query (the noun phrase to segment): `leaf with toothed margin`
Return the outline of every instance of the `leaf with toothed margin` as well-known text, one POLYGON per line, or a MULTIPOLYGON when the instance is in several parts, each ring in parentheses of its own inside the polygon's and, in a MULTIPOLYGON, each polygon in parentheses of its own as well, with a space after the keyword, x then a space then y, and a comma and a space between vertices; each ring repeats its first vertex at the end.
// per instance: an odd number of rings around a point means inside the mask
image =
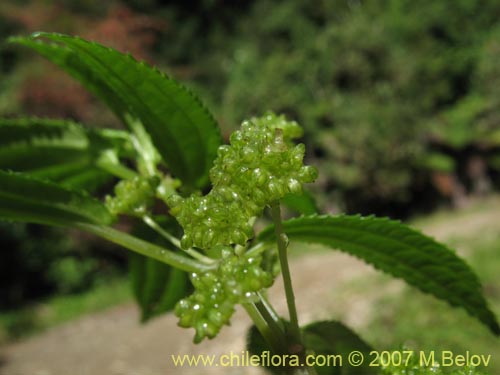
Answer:
POLYGON ((31 118, 0 119, 0 169, 28 173, 33 176, 51 180, 67 187, 87 190, 91 190, 110 180, 111 175, 101 168, 104 157, 111 154, 117 158, 130 149, 128 133, 124 131, 105 129, 88 129, 75 122, 67 120, 57 120, 29 117, 31 118))
MULTIPOLYGON (((371 346, 361 339, 356 333, 346 326, 339 322, 335 321, 319 321, 308 324, 304 327, 301 327, 303 340, 307 355, 315 356, 318 360, 318 364, 315 368, 315 373, 322 375, 374 375, 378 372, 376 368, 369 366, 369 360, 360 366, 351 366, 347 360, 350 353, 354 351, 361 352, 364 357, 368 358, 372 350, 371 346)), ((271 357, 274 355, 282 355, 290 353, 275 353, 259 332, 255 326, 252 326, 247 333, 247 350, 252 354, 260 357, 264 357, 266 352, 271 357)), ((271 366, 266 366, 266 361, 263 361, 263 366, 273 374, 282 374, 287 373, 284 367, 271 366)), ((285 326, 285 331, 289 326, 290 322, 282 321, 285 326)))
MULTIPOLYGON (((143 139, 145 130, 154 146, 173 174, 181 180, 187 187, 198 188, 205 186, 208 182, 208 173, 221 140, 220 132, 213 117, 194 94, 170 78, 144 63, 110 48, 79 38, 60 34, 39 32, 27 37, 15 37, 8 40, 32 48, 64 70, 78 80, 91 92, 105 102, 139 139, 143 139)), ((149 154, 154 151, 146 150, 149 154)))
MULTIPOLYGON (((372 265, 376 268, 404 280, 409 284, 440 299, 445 300, 453 306, 463 307, 471 315, 483 323, 496 335, 500 335, 500 328, 483 295, 479 279, 469 266, 451 250, 444 245, 421 233, 397 221, 383 218, 341 215, 342 216, 310 216, 293 219, 283 222, 284 231, 291 241, 321 244, 353 255, 372 265)), ((260 233, 258 239, 265 242, 274 241, 274 227, 270 226, 260 233)))
POLYGON ((314 353, 319 361, 322 355, 326 359, 325 364, 318 361, 322 366, 317 365, 315 368, 318 375, 374 375, 378 373, 377 369, 370 365, 370 361, 362 361, 359 366, 352 365, 348 359, 351 352, 358 352, 366 359, 371 358, 370 354, 374 349, 359 337, 355 332, 340 322, 336 321, 319 321, 309 324, 302 328, 305 347, 314 353))
POLYGON ((101 225, 108 225, 113 221, 113 217, 102 203, 85 194, 62 187, 57 184, 20 173, 0 171, 0 220, 25 222, 61 226, 70 226, 80 223, 87 223, 101 225))

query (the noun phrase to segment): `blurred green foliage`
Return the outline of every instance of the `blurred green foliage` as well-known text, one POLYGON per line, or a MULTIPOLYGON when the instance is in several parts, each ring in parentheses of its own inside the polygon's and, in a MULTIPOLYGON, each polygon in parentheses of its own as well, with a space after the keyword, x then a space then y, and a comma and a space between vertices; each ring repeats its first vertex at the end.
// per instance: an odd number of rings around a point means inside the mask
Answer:
POLYGON ((97 241, 75 232, 69 236, 60 229, 48 228, 37 225, 0 223, 0 286, 0 310, 7 310, 22 306, 31 301, 40 299, 52 294, 62 294, 79 293, 101 282, 105 282, 118 275, 123 274, 126 267, 126 256, 111 246, 97 241))
MULTIPOLYGON (((39 27, 45 30, 80 34, 155 62, 175 77, 189 84, 210 104, 227 134, 245 118, 271 110, 284 113, 306 127, 305 140, 313 163, 319 166, 321 177, 315 188, 321 197, 319 204, 329 210, 406 216, 423 208, 433 208, 443 197, 458 205, 460 197, 487 190, 500 182, 500 129, 496 122, 500 72, 495 58, 500 52, 500 4, 496 0, 424 1, 397 0, 377 2, 359 0, 277 1, 259 0, 229 3, 215 0, 193 0, 182 2, 116 0, 104 4, 93 1, 28 1, 29 8, 44 15, 37 22, 9 8, 2 14, 19 28, 39 27)), ((57 99, 57 90, 49 90, 62 78, 49 75, 41 72, 22 88, 20 109, 36 114, 53 115, 54 107, 64 115, 98 125, 110 122, 104 110, 95 110, 96 103, 68 84, 59 88, 61 100, 57 99)))

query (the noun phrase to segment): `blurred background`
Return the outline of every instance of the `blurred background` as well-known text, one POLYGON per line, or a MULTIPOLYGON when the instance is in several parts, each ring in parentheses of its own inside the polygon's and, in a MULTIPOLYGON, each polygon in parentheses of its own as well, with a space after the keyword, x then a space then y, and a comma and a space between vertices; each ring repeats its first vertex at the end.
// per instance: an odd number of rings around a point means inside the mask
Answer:
MULTIPOLYGON (((246 118, 272 110, 299 122, 305 129, 308 163, 318 166, 321 176, 311 188, 323 212, 373 214, 408 220, 461 248, 482 277, 488 297, 499 313, 500 288, 498 276, 500 235, 500 203, 497 195, 500 187, 500 4, 498 0, 413 1, 409 0, 367 1, 359 0, 265 0, 239 1, 205 0, 168 1, 154 0, 5 0, 0 3, 0 40, 41 30, 78 35, 110 46, 153 64, 197 93, 220 122, 225 137, 246 118)), ((77 232, 63 232, 31 225, 0 224, 0 342, 5 344, 86 313, 125 302, 131 299, 125 278, 127 267, 126 252, 77 232)), ((0 117, 14 117, 24 115, 73 119, 94 127, 120 127, 113 115, 65 73, 29 51, 3 44, 0 48, 0 117)), ((382 335, 386 326, 394 328, 395 336, 382 345, 402 344, 411 333, 412 317, 398 329, 393 326, 404 308, 394 301, 391 308, 371 317, 382 335)), ((425 315, 415 306, 410 307, 421 319, 433 321, 434 314, 425 315)), ((422 340, 419 344, 436 341, 441 332, 422 340)), ((478 339, 485 348, 496 344, 478 339)), ((447 315, 447 308, 439 305, 437 309, 447 315)), ((384 306, 391 306, 391 300, 383 300, 384 306)), ((464 341, 477 340, 466 335, 464 341)))

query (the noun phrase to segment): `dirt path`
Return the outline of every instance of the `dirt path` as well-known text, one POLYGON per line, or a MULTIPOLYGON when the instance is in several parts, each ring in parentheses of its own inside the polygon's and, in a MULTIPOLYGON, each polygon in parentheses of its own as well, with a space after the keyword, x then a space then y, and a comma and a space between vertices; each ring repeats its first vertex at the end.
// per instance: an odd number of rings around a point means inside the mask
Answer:
MULTIPOLYGON (((230 327, 225 327, 217 339, 196 345, 192 343, 193 331, 177 328, 175 316, 168 314, 145 325, 138 324, 138 312, 133 304, 127 304, 62 325, 43 334, 3 348, 0 352, 0 375, 154 375, 177 374, 261 374, 260 369, 243 367, 227 368, 218 367, 206 368, 175 367, 170 355, 181 354, 198 354, 219 355, 233 353, 240 354, 244 347, 246 331, 251 324, 244 311, 238 310, 230 327)), ((326 252, 295 259, 291 265, 299 313, 302 323, 323 319, 340 319, 351 327, 362 331, 363 325, 370 313, 370 307, 378 295, 346 292, 345 285, 361 285, 364 278, 375 273, 371 268, 351 257, 337 252, 326 252)), ((500 199, 493 199, 484 209, 448 216, 446 220, 437 220, 421 229, 441 240, 468 236, 483 230, 487 233, 500 229, 500 199)), ((277 282, 271 291, 270 298, 281 314, 286 312, 281 283, 277 282)), ((398 290, 402 284, 396 281, 383 286, 380 294, 398 290)))

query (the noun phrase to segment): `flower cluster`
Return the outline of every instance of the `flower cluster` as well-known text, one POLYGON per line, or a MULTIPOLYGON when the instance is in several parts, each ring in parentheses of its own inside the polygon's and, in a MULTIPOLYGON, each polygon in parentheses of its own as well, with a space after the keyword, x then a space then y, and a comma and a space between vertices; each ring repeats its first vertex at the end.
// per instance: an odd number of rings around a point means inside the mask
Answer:
POLYGON ((184 249, 194 246, 204 249, 208 249, 218 244, 230 245, 235 244, 243 245, 253 236, 252 221, 255 216, 259 216, 267 205, 282 198, 288 193, 301 193, 303 183, 313 182, 318 174, 315 168, 303 165, 305 148, 303 144, 293 145, 291 139, 301 136, 302 130, 296 122, 286 121, 284 117, 271 114, 262 117, 243 122, 240 130, 233 133, 230 138, 230 145, 221 146, 218 151, 218 155, 210 172, 210 178, 214 188, 205 196, 193 195, 185 199, 175 194, 167 201, 171 208, 171 213, 179 222, 185 231, 181 243, 184 249))
POLYGON ((137 176, 132 179, 126 180, 122 180, 114 187, 115 197, 107 196, 106 199, 106 205, 110 212, 116 215, 122 214, 140 217, 147 213, 148 209, 153 205, 155 197, 155 191, 160 182, 158 177, 152 177, 148 178, 140 176, 137 176))
POLYGON ((235 304, 251 301, 257 291, 272 286, 273 276, 260 267, 260 257, 250 258, 235 255, 231 248, 227 248, 222 251, 222 257, 216 270, 200 274, 192 273, 191 278, 195 291, 192 295, 179 301, 175 308, 175 313, 179 318, 179 325, 186 328, 193 327, 196 331, 194 341, 199 342, 206 337, 211 338, 215 337, 224 324, 228 323, 234 311, 235 304))

